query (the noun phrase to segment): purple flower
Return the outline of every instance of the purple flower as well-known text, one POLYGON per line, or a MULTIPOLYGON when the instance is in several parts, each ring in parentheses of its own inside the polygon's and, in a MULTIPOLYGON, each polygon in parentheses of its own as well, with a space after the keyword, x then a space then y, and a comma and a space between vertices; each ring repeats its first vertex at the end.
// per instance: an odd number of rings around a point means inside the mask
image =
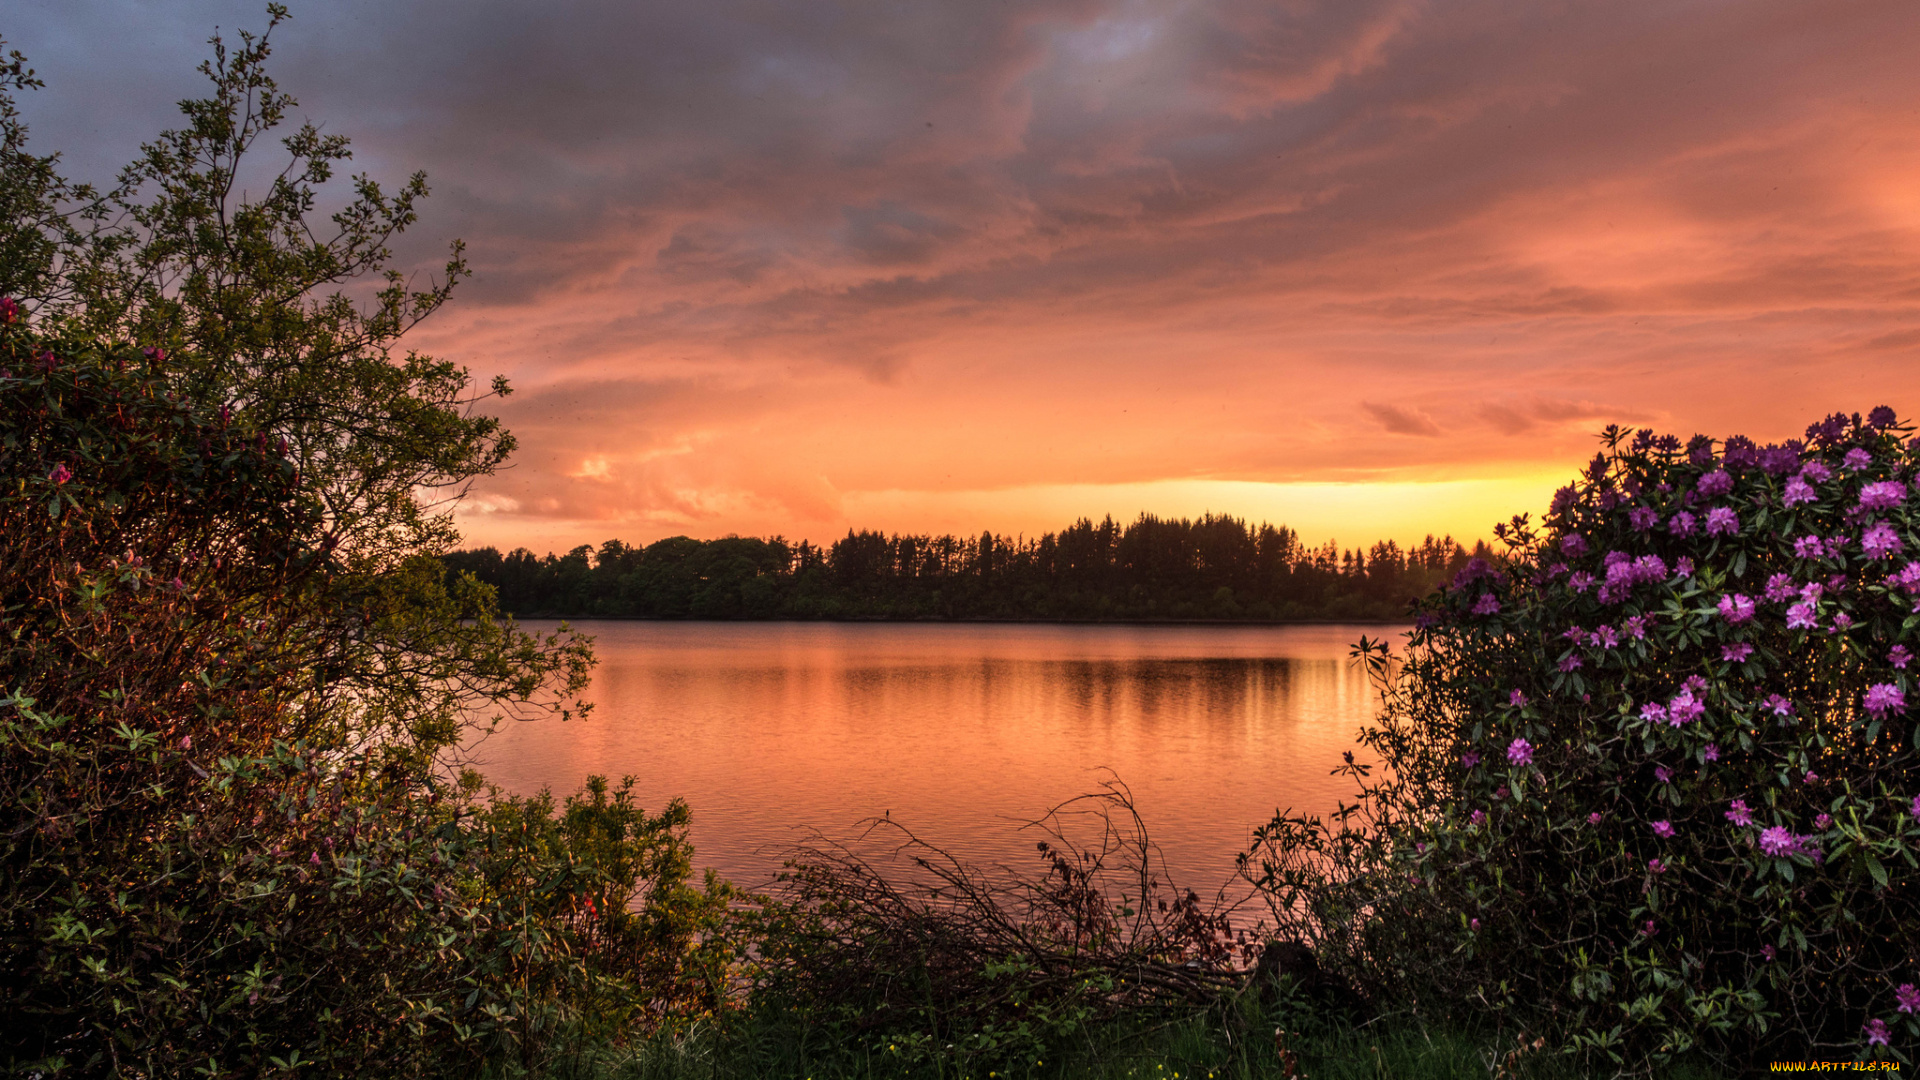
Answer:
POLYGON ((1889 1044, 1889 1031, 1884 1021, 1876 1018, 1868 1021, 1863 1027, 1867 1037, 1867 1045, 1878 1045, 1885 1046, 1889 1044))
POLYGON ((1480 920, 1476 917, 1469 920, 1470 929, 1477 932, 1480 926, 1480 920))
POLYGON ((1810 784, 1817 782, 1820 776, 1811 770, 1807 770, 1803 775, 1803 783, 1810 784))
POLYGON ((1665 766, 1656 766, 1655 771, 1656 779, 1663 784, 1671 783, 1674 774, 1672 770, 1665 766))
POLYGON ((1651 828, 1655 835, 1664 839, 1673 837, 1675 831, 1669 821, 1665 820, 1660 820, 1652 823, 1651 828))
POLYGON ((1738 517, 1732 509, 1725 507, 1714 507, 1708 512, 1705 533, 1709 536, 1737 534, 1740 527, 1738 517))
POLYGON ((1476 615, 1491 615, 1499 612, 1501 606, 1499 601, 1495 595, 1489 592, 1481 595, 1472 608, 1472 613, 1476 615))
POLYGON ((1653 702, 1648 702, 1641 707, 1639 714, 1642 720, 1650 723, 1667 721, 1667 711, 1664 705, 1653 702))
POLYGON ((1916 795, 1913 799, 1910 808, 1910 813, 1915 819, 1920 820, 1920 795, 1916 795))
POLYGON ((1579 656, 1571 653, 1559 661, 1558 667, 1561 672, 1570 672, 1583 667, 1583 659, 1579 656))
POLYGON ((1577 491, 1571 486, 1565 486, 1556 491, 1551 503, 1550 512, 1555 515, 1560 515, 1571 509, 1577 500, 1577 491))
POLYGON ((1470 769, 1477 766, 1481 762, 1481 757, 1478 752, 1469 750, 1461 754, 1460 759, 1462 766, 1470 769))
POLYGON ((72 479, 72 473, 65 463, 57 463, 50 472, 48 478, 50 482, 56 485, 61 485, 72 479))
POLYGON ((1682 690, 1667 704, 1667 720, 1670 726, 1679 727, 1700 717, 1704 711, 1704 703, 1696 697, 1691 687, 1682 690))
POLYGON ((1824 831, 1829 829, 1832 825, 1833 820, 1830 814, 1824 813, 1817 814, 1813 822, 1815 830, 1824 831))
POLYGON ((1784 826, 1772 826, 1762 831, 1759 840, 1759 846, 1762 852, 1771 857, 1780 857, 1794 853, 1799 849, 1798 839, 1784 826))
POLYGON ((1511 691, 1509 697, 1509 705, 1513 707, 1524 707, 1529 704, 1529 700, 1522 690, 1516 688, 1511 691))
POLYGON ((1719 614, 1730 624, 1740 624, 1753 618, 1755 608, 1754 601, 1743 594, 1725 594, 1718 603, 1719 614))
POLYGON ((1904 670, 1912 659, 1912 654, 1904 644, 1896 644, 1890 651, 1888 657, 1889 661, 1895 668, 1904 670))
POLYGON ((1743 800, 1736 799, 1730 802, 1730 808, 1725 814, 1726 818, 1736 826, 1745 827, 1752 825, 1751 811, 1747 803, 1743 800))
POLYGON ((1884 558, 1903 550, 1903 543, 1897 532, 1887 523, 1881 522, 1866 530, 1861 539, 1862 548, 1869 557, 1875 559, 1884 558))
POLYGON ((1636 640, 1645 640, 1647 627, 1653 616, 1643 614, 1630 617, 1624 620, 1621 628, 1636 640))
POLYGON ((1752 655, 1754 647, 1749 643, 1737 643, 1724 646, 1722 650, 1722 659, 1727 662, 1740 663, 1744 662, 1752 655))
POLYGON ((1880 716, 1890 711, 1904 713, 1906 706, 1904 691, 1894 684, 1876 684, 1869 687, 1864 695, 1863 703, 1868 712, 1876 716, 1880 716))
POLYGON ((1683 537, 1690 535, 1694 530, 1696 523, 1696 517, 1687 511, 1678 511, 1670 518, 1667 525, 1668 529, 1673 535, 1683 537))
POLYGON ((1791 507, 1799 504, 1817 501, 1817 495, 1813 489, 1802 476, 1796 476, 1789 479, 1785 487, 1783 501, 1785 505, 1791 507))
POLYGON ((1587 541, 1581 534, 1574 533, 1564 535, 1560 543, 1561 551, 1571 557, 1579 557, 1587 553, 1589 549, 1587 541))
POLYGON ((1603 815, 1600 812, 1596 811, 1589 814, 1588 821, 1588 825, 1599 825, 1603 819, 1603 815))
POLYGON ((1701 752, 1702 760, 1706 762, 1717 762, 1721 756, 1717 744, 1709 743, 1703 747, 1701 752))
POLYGON ((1714 498, 1728 493, 1734 485, 1733 477, 1723 469, 1718 469, 1702 476, 1696 486, 1696 491, 1704 498, 1714 498))
POLYGON ((1611 649, 1617 646, 1618 642, 1617 633, 1613 627, 1603 625, 1597 629, 1589 636, 1588 641, 1589 646, 1602 649, 1611 649))
POLYGON ((1844 632, 1852 626, 1853 620, 1851 616, 1844 612, 1834 614, 1832 627, 1828 633, 1839 633, 1844 632))
POLYGON ((1865 449, 1856 447, 1847 451, 1843 457, 1843 467, 1852 471, 1858 471, 1867 467, 1871 464, 1872 460, 1871 454, 1865 449))
POLYGON ((1832 471, 1826 463, 1818 459, 1807 461, 1800 474, 1811 483, 1822 483, 1832 478, 1832 471))
POLYGON ((1690 576, 1694 573, 1695 567, 1693 560, 1689 557, 1680 557, 1675 564, 1675 572, 1682 577, 1686 577, 1690 576))
POLYGON ((1648 865, 1649 871, 1655 874, 1661 874, 1665 872, 1666 867, 1657 856, 1649 860, 1648 865))
POLYGON ((1650 507, 1642 506, 1637 506, 1629 511, 1629 521, 1632 528, 1639 531, 1648 531, 1658 520, 1659 516, 1657 511, 1650 507))
POLYGON ((1657 923, 1653 920, 1649 919, 1644 922, 1642 932, 1646 936, 1654 936, 1658 934, 1657 923))
POLYGON ((1913 589, 1916 585, 1920 585, 1920 562, 1909 562, 1892 580, 1903 588, 1913 589))
POLYGON ((1914 984, 1909 983, 1896 987, 1896 998, 1898 1002, 1898 1011, 1903 1013, 1912 1014, 1920 1009, 1920 988, 1916 988, 1914 984))
POLYGON ((1792 598, 1795 594, 1795 588, 1793 580, 1790 575, 1783 573, 1775 573, 1769 578, 1764 597, 1771 602, 1781 602, 1792 598))
POLYGON ((1796 538, 1794 545, 1795 557, 1813 559, 1824 557, 1825 547, 1820 537, 1814 534, 1809 534, 1796 538))
POLYGON ((1897 421, 1897 416, 1893 409, 1884 405, 1880 405, 1871 410, 1868 415, 1868 423, 1878 431, 1894 425, 1897 421))
POLYGON ((1900 505, 1907 495, 1904 486, 1895 481, 1878 481, 1864 485, 1859 496, 1859 506, 1865 510, 1886 509, 1900 505))
POLYGON ((1786 624, 1789 629, 1811 629, 1817 627, 1817 620, 1812 602, 1803 601, 1788 607, 1786 624))
POLYGON ((1507 751, 1507 757, 1512 764, 1519 766, 1531 765, 1533 758, 1533 748, 1524 738, 1516 738, 1510 744, 1507 751))
POLYGON ((1777 693, 1770 695, 1762 704, 1780 718, 1792 715, 1794 711, 1794 706, 1790 700, 1777 693))
POLYGON ((1774 961, 1777 955, 1777 949, 1771 944, 1762 946, 1761 952, 1766 961, 1770 962, 1774 961))
POLYGON ((1583 593, 1594 585, 1594 577, 1586 571, 1576 571, 1570 575, 1568 585, 1575 593, 1583 593))
POLYGON ((1470 813, 1469 819, 1472 824, 1478 825, 1485 822, 1486 816, 1483 810, 1476 809, 1470 813))

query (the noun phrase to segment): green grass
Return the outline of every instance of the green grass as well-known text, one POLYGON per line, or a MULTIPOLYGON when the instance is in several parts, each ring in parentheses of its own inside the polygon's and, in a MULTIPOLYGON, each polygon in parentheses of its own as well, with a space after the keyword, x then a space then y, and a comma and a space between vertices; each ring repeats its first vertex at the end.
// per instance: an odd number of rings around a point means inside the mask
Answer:
MULTIPOLYGON (((827 1029, 776 1019, 738 1022, 724 1032, 705 1027, 623 1046, 578 1041, 550 1047, 531 1071, 516 1063, 499 1063, 478 1080, 899 1080, 910 1077, 943 1080, 1288 1080, 1275 1048, 1274 1019, 1250 1004, 1223 1017, 1217 1013, 1156 1022, 1115 1023, 1062 1040, 1034 1057, 990 1063, 911 1058, 898 1042, 855 1042, 827 1029)), ((1431 1029, 1408 1017, 1357 1027, 1308 1020, 1290 1043, 1298 1058, 1299 1076, 1316 1080, 1490 1080, 1497 1060, 1515 1048, 1516 1036, 1431 1029)), ((1545 1051, 1524 1055, 1509 1076, 1516 1080, 1572 1080, 1607 1074, 1575 1060, 1545 1051)), ((1660 1074, 1678 1080, 1710 1080, 1727 1075, 1698 1064, 1682 1065, 1660 1074)))

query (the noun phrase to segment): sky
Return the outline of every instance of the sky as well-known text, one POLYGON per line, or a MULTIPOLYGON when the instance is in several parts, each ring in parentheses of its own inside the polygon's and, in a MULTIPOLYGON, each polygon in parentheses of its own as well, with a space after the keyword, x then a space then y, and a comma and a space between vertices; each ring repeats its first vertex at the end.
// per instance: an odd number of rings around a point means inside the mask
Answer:
MULTIPOLYGON (((1308 542, 1482 536, 1570 479, 1607 423, 1783 441, 1828 412, 1920 408, 1920 4, 1888 2, 1091 0, 553 0, 308 0, 274 33, 272 71, 303 117, 353 139, 357 167, 388 183, 425 169, 434 193, 395 257, 424 274, 462 237, 476 273, 407 344, 517 387, 493 407, 520 440, 513 466, 477 484, 458 514, 469 543, 563 551, 577 544, 736 533, 830 540, 849 530, 1039 533, 1087 516, 1230 514, 1294 526, 1308 542)), ((70 175, 104 179, 177 116, 212 33, 262 28, 265 5, 221 0, 14 0, 1 31, 49 85, 21 101, 37 151, 63 150, 70 175)))

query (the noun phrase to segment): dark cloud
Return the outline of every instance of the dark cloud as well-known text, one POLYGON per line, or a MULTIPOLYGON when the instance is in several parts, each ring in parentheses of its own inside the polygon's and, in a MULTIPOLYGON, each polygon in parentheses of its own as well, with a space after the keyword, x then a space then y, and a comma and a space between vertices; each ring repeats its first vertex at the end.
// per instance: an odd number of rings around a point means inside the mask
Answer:
MULTIPOLYGON (((276 73, 310 116, 355 139, 359 165, 383 179, 426 168, 436 192, 399 257, 426 268, 455 234, 468 240, 477 277, 420 341, 487 371, 504 367, 535 393, 511 400, 526 467, 498 491, 527 515, 661 514, 676 520, 737 521, 742 507, 829 516, 843 491, 912 488, 959 456, 971 484, 1143 482, 1173 476, 1342 480, 1583 458, 1590 426, 1611 421, 1797 431, 1809 371, 1828 396, 1920 394, 1909 355, 1920 326, 1919 79, 1912 58, 1920 7, 1898 1, 1640 0, 1590 6, 1401 0, 1029 0, 1001 5, 949 0, 713 0, 685 5, 576 0, 337 0, 300 5, 277 35, 276 73), (626 445, 597 445, 592 426, 628 432, 626 445)), ((37 136, 85 176, 105 177, 192 92, 206 34, 262 25, 252 1, 22 0, 3 28, 51 84, 24 103, 37 136)))

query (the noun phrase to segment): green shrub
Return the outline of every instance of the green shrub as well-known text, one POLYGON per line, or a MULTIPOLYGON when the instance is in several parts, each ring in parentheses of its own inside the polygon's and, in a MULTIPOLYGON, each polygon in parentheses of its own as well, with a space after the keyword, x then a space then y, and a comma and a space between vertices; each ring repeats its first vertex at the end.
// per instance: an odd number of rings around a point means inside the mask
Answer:
POLYGON ((1915 449, 1889 409, 1866 419, 1835 416, 1810 427, 1806 442, 1760 448, 1744 438, 1679 440, 1613 429, 1580 482, 1558 493, 1541 532, 1521 517, 1497 530, 1509 547, 1505 560, 1476 562, 1422 606, 1401 667, 1375 642, 1361 648, 1386 692, 1382 723, 1366 735, 1388 772, 1332 823, 1284 817, 1265 830, 1249 864, 1282 921, 1318 938, 1327 954, 1381 994, 1435 1009, 1491 1010, 1505 1022, 1555 1034, 1564 1049, 1640 1069, 1696 1046, 1729 1059, 1893 1053, 1919 1036, 1914 903, 1920 884, 1920 735, 1909 705, 1920 591, 1915 449))
MULTIPOLYGON (((34 336, 11 300, 0 302, 0 788, 0 1061, 20 1072, 131 1076, 439 1073, 503 1050, 530 1052, 541 1038, 589 1013, 639 1033, 717 1009, 735 955, 723 934, 727 889, 691 890, 684 806, 651 817, 597 780, 555 820, 551 799, 486 801, 473 779, 449 784, 413 730, 371 738, 364 695, 339 673, 362 654, 352 636, 381 610, 377 594, 343 614, 336 579, 351 574, 323 528, 325 509, 277 438, 176 396, 161 349, 107 351, 34 336)), ((413 601, 436 594, 486 615, 487 591, 454 596, 471 583, 443 582, 437 559, 405 564, 413 601)))

